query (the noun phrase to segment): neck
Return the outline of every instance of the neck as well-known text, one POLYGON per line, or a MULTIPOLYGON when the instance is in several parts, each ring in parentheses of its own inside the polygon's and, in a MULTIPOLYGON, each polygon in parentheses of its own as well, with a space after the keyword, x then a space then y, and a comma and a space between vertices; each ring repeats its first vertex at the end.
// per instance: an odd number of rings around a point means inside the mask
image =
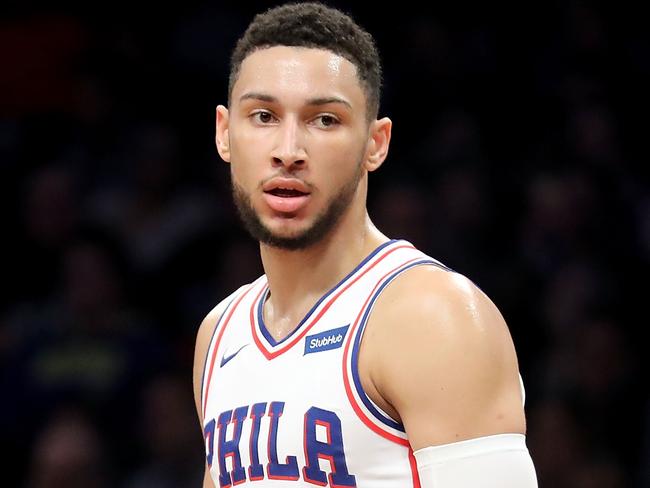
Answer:
POLYGON ((287 250, 275 248, 264 244, 260 245, 262 261, 269 285, 271 295, 265 307, 266 323, 273 335, 280 336, 293 330, 303 316, 319 298, 354 269, 357 264, 388 238, 380 233, 365 213, 360 231, 353 234, 334 229, 328 236, 321 241, 305 249, 299 250, 287 250))

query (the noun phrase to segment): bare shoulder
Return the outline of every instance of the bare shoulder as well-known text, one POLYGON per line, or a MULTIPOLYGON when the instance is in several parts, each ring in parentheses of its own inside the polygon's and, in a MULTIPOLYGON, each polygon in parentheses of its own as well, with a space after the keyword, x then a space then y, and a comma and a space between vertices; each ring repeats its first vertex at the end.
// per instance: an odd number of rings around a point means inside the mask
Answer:
POLYGON ((205 365, 207 353, 217 324, 235 295, 244 287, 240 287, 239 289, 216 305, 206 316, 201 323, 198 330, 195 343, 193 370, 193 386, 195 403, 199 419, 202 423, 200 404, 201 406, 201 386, 205 365))
MULTIPOLYGON (((480 337, 483 341, 486 336, 504 339, 509 336, 506 324, 499 310, 489 297, 464 275, 434 266, 418 266, 406 271, 388 286, 378 301, 381 313, 377 314, 379 323, 390 316, 414 319, 400 322, 400 329, 405 333, 410 329, 416 333, 436 332, 450 338, 457 337, 468 341, 480 337)), ((385 326, 394 327, 394 322, 390 320, 385 326)))
POLYGON ((484 435, 525 431, 516 354, 508 328, 499 310, 484 292, 463 275, 433 266, 419 266, 406 271, 387 287, 376 303, 364 338, 367 366, 373 373, 369 376, 377 392, 397 413, 404 424, 414 448, 445 443, 484 435))

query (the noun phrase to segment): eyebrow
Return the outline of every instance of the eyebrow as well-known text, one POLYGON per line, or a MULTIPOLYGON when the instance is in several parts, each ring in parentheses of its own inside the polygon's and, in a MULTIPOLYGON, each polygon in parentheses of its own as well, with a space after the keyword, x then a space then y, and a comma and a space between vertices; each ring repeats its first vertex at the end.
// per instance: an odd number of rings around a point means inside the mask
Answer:
MULTIPOLYGON (((312 106, 320 106, 334 103, 344 105, 350 109, 352 109, 351 103, 341 98, 333 96, 328 97, 316 97, 307 100, 307 105, 312 106)), ((277 103, 280 101, 275 97, 267 94, 256 92, 248 92, 240 97, 240 102, 250 99, 271 103, 277 103)))

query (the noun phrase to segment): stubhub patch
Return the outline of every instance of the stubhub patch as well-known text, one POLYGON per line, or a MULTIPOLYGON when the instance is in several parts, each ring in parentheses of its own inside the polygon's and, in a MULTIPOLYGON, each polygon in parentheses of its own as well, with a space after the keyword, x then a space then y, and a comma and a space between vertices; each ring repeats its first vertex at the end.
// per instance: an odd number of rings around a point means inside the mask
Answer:
POLYGON ((325 331, 315 335, 307 336, 305 340, 305 346, 304 355, 329 350, 340 348, 343 344, 344 339, 349 327, 349 323, 348 325, 338 328, 325 331))

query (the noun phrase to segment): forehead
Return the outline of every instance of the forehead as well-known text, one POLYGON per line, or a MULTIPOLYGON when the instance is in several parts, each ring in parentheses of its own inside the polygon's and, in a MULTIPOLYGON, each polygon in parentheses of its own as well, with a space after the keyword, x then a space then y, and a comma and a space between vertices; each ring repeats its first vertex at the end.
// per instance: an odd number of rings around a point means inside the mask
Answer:
POLYGON ((361 109, 365 101, 365 95, 359 79, 355 65, 343 57, 327 50, 310 48, 279 46, 261 49, 247 56, 242 63, 239 74, 232 91, 232 99, 234 103, 243 95, 250 92, 269 94, 281 100, 292 100, 332 96, 342 97, 349 101, 353 107, 361 109))

